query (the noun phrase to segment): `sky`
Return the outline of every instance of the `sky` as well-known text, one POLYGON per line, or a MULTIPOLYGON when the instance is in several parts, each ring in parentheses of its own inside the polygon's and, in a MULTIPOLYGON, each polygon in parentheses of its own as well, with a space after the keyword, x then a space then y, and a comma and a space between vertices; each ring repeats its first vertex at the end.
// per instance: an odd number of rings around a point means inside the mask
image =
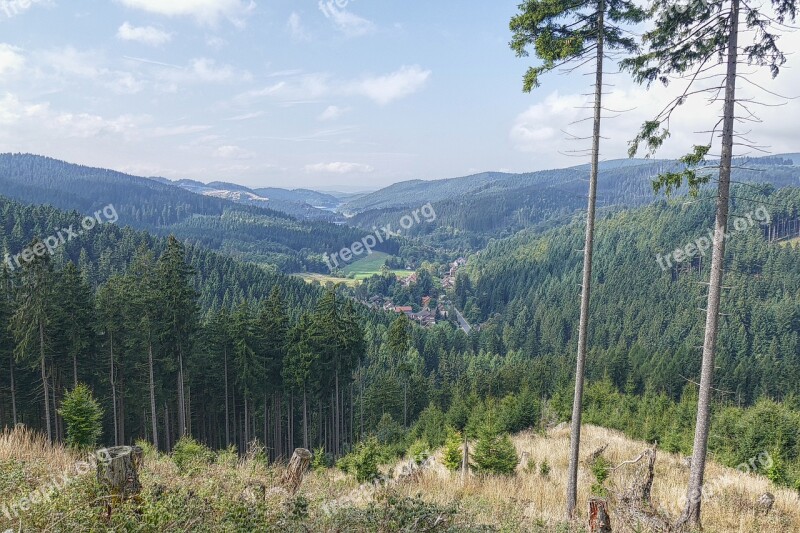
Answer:
MULTIPOLYGON (((588 158, 567 152, 586 147, 586 142, 567 139, 590 134, 589 109, 592 78, 582 73, 546 75, 531 95, 522 92, 522 75, 535 58, 517 58, 509 48, 509 22, 520 0, 465 1, 299 0, 0 0, 0 152, 28 152, 139 175, 228 181, 254 187, 276 187, 350 191, 367 190, 410 179, 438 179, 491 171, 523 172, 586 163, 588 158)), ((779 100, 755 87, 792 97, 800 94, 800 60, 792 55, 780 76, 772 81, 768 72, 752 71, 753 84, 742 83, 740 95, 748 92, 780 107, 759 106, 761 123, 746 124, 741 131, 775 153, 800 151, 796 136, 800 100, 779 100)), ((624 73, 606 77, 605 96, 609 119, 603 126, 602 159, 626 158, 627 140, 679 90, 679 84, 648 90, 632 83, 624 73)), ((705 139, 718 114, 717 107, 697 98, 680 107, 672 123, 673 134, 658 156, 675 158, 705 139)), ((798 33, 783 38, 787 51, 800 49, 798 33)), ((757 153, 740 146, 739 153, 757 153)))

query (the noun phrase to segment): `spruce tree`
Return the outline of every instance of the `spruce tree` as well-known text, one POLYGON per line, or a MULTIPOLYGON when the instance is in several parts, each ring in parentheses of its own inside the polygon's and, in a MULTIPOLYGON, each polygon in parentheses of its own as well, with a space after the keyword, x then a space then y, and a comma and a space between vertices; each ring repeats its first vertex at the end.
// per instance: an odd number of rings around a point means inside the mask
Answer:
POLYGON ((567 517, 572 518, 577 500, 577 476, 581 427, 581 411, 586 357, 592 270, 597 182, 599 165, 604 65, 607 55, 612 52, 632 53, 638 48, 635 40, 622 27, 640 22, 646 17, 644 11, 629 0, 586 0, 574 2, 559 0, 525 0, 519 7, 520 13, 512 18, 510 25, 513 36, 510 45, 519 57, 529 56, 528 48, 532 47, 541 64, 528 69, 523 79, 523 91, 528 92, 540 85, 539 76, 568 64, 572 70, 592 61, 595 76, 594 91, 592 144, 590 152, 591 159, 584 253, 576 370, 571 433, 570 456, 567 490, 567 517))
MULTIPOLYGON (((38 364, 42 383, 45 423, 48 439, 52 440, 54 436, 50 410, 50 369, 52 361, 52 329, 57 319, 57 310, 54 305, 55 278, 50 261, 50 256, 46 254, 32 254, 31 260, 23 263, 16 301, 16 308, 11 322, 13 335, 16 343, 15 356, 16 360, 35 361, 34 366, 38 364)), ((45 245, 37 238, 28 247, 29 252, 45 245)))
POLYGON ((655 191, 664 190, 669 193, 687 184, 692 195, 712 176, 696 167, 704 161, 718 138, 720 149, 713 243, 708 289, 698 409, 691 470, 687 491, 687 501, 678 526, 700 526, 701 504, 711 419, 711 404, 718 333, 731 188, 732 161, 736 144, 751 144, 735 127, 737 122, 755 117, 748 107, 749 100, 737 97, 737 82, 747 80, 747 75, 739 71, 739 64, 767 67, 774 78, 787 59, 777 43, 786 19, 795 20, 796 0, 771 0, 770 6, 775 15, 765 13, 763 6, 753 6, 741 0, 707 0, 680 5, 664 0, 659 0, 654 6, 655 26, 642 37, 647 48, 642 55, 624 61, 623 65, 634 73, 636 80, 647 85, 657 82, 667 85, 675 78, 689 80, 682 91, 653 119, 646 122, 630 147, 630 156, 635 155, 642 144, 650 155, 660 148, 669 135, 672 115, 690 97, 704 94, 714 102, 722 102, 721 119, 712 127, 709 144, 696 146, 682 161, 687 167, 681 171, 662 174, 654 183, 655 191), (704 86, 703 79, 721 80, 704 86))

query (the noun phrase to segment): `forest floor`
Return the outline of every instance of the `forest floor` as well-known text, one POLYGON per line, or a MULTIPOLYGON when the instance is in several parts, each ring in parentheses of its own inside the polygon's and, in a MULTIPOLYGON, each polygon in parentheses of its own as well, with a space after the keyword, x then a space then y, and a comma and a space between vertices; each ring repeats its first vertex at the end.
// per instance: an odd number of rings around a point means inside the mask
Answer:
MULTIPOLYGON (((400 480, 386 469, 387 479, 381 486, 362 485, 336 469, 309 472, 297 496, 289 496, 279 483, 283 466, 268 466, 255 455, 241 459, 228 452, 217 453, 212 464, 197 465, 180 471, 172 457, 147 450, 140 474, 143 490, 138 500, 115 505, 110 519, 105 516, 103 496, 91 470, 78 475, 74 463, 82 457, 61 447, 47 445, 41 437, 21 428, 0 434, 0 531, 159 531, 521 531, 558 532, 585 531, 586 503, 594 477, 583 467, 579 477, 579 516, 572 526, 563 522, 569 429, 557 428, 544 435, 525 431, 513 438, 518 451, 530 468, 520 468, 515 476, 462 478, 434 460, 432 466, 400 480)), ((704 530, 708 533, 800 531, 800 499, 795 491, 776 488, 767 479, 710 463, 707 472, 708 486, 714 488, 703 503, 704 530), (765 516, 757 511, 756 499, 767 490, 776 496, 773 510, 765 516)), ((681 456, 658 452, 652 494, 655 505, 675 517, 681 507, 688 471, 681 456)), ((628 439, 618 432, 587 425, 583 433, 583 456, 608 443, 604 455, 614 466, 638 457, 648 445, 628 439)), ((625 467, 614 470, 605 485, 613 492, 629 484, 625 467)), ((615 505, 612 497, 610 509, 614 531, 634 531, 615 521, 615 505)), ((391 470, 400 472, 400 463, 391 470)))

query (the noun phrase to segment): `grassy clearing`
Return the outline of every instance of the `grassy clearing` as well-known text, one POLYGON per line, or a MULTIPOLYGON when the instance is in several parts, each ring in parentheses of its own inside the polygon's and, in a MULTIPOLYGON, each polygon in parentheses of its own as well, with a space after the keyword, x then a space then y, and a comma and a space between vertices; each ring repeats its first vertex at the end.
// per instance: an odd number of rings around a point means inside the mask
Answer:
MULTIPOLYGON (((386 261, 390 256, 383 252, 374 252, 348 265, 343 271, 345 275, 353 274, 356 279, 362 279, 370 277, 375 274, 379 274, 386 261)), ((399 278, 410 276, 414 272, 406 270, 396 269, 391 271, 399 278)))
POLYGON ((300 278, 309 283, 316 281, 320 282, 323 286, 330 281, 332 284, 343 283, 349 287, 354 287, 358 284, 358 280, 354 279, 336 277, 328 275, 316 273, 297 273, 292 275, 300 278))
POLYGON ((785 246, 791 246, 800 245, 800 237, 797 237, 783 241, 780 242, 780 245, 785 246))
MULTIPOLYGON (((571 526, 562 522, 569 436, 568 429, 555 429, 545 435, 522 433, 513 438, 516 448, 538 467, 526 471, 520 468, 515 476, 471 477, 462 483, 460 475, 448 472, 437 460, 434 466, 402 482, 391 482, 379 489, 360 488, 353 478, 333 469, 308 473, 299 494, 291 497, 278 485, 283 466, 268 466, 255 455, 241 459, 228 452, 217 453, 213 464, 180 472, 172 458, 147 450, 140 477, 144 488, 139 500, 116 508, 109 522, 103 516, 103 498, 91 472, 81 475, 69 474, 73 481, 10 520, 0 512, 0 530, 29 531, 226 531, 327 531, 522 531, 559 532, 582 531, 592 475, 585 467, 579 475, 579 520, 571 526), (551 469, 544 475, 538 466, 546 460, 551 469)), ((795 491, 776 488, 768 480, 710 463, 707 478, 716 490, 702 505, 706 533, 800 531, 800 499, 795 491), (767 490, 777 497, 772 513, 767 517, 757 514, 754 501, 767 490)), ((21 428, 0 434, 0 505, 9 505, 73 469, 77 455, 59 446, 48 446, 41 437, 21 428)), ((679 510, 688 472, 679 456, 659 452, 652 500, 674 516, 679 510)), ((634 458, 647 447, 616 432, 587 425, 583 434, 584 456, 603 444, 609 443, 605 456, 615 465, 634 458)), ((625 468, 613 472, 607 484, 612 488, 627 485, 625 468)), ((615 531, 627 531, 615 523, 615 531)))

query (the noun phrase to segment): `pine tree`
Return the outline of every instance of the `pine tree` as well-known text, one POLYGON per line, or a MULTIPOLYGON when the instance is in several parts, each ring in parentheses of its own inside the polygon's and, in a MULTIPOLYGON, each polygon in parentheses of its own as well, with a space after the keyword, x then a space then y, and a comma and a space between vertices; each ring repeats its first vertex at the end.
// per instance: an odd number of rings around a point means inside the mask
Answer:
POLYGON ((711 175, 697 170, 711 149, 715 138, 719 135, 721 148, 716 199, 716 210, 709 285, 707 301, 699 400, 691 471, 687 491, 687 502, 678 526, 699 526, 703 486, 711 418, 711 402, 725 255, 725 236, 728 224, 732 162, 735 142, 750 144, 734 128, 739 116, 737 107, 743 110, 745 120, 753 117, 745 100, 737 99, 737 82, 747 77, 737 70, 743 60, 752 65, 766 66, 775 77, 786 59, 777 42, 780 26, 787 19, 795 20, 796 0, 772 0, 771 5, 775 18, 764 13, 761 6, 752 6, 741 0, 708 0, 681 5, 662 0, 654 4, 655 26, 642 37, 648 48, 643 55, 622 62, 624 66, 632 70, 637 81, 649 84, 658 81, 666 85, 672 77, 688 77, 689 82, 681 94, 671 101, 655 119, 646 122, 632 143, 630 154, 634 156, 642 144, 651 154, 660 147, 669 135, 669 125, 672 113, 690 97, 697 94, 711 94, 712 101, 718 101, 718 94, 723 93, 722 118, 712 129, 709 145, 694 147, 692 152, 681 160, 688 167, 682 171, 665 173, 654 182, 654 188, 669 193, 687 184, 691 193, 696 194, 702 184, 709 181, 711 175), (722 69, 722 80, 711 87, 697 87, 698 78, 715 78, 714 67, 722 69), (740 47, 740 37, 750 37, 753 41, 740 47))
POLYGON ((98 290, 96 298, 97 314, 96 312, 98 332, 103 336, 103 352, 108 355, 109 383, 111 391, 112 415, 115 446, 124 439, 124 421, 118 416, 118 405, 122 398, 118 396, 117 381, 120 363, 119 359, 122 329, 125 322, 123 294, 122 279, 116 276, 110 279, 102 286, 98 290))
POLYGON ((596 197, 599 160, 604 64, 607 54, 612 51, 633 52, 638 49, 633 37, 625 35, 622 25, 641 22, 645 17, 644 11, 628 0, 595 0, 572 2, 545 0, 527 0, 519 5, 521 13, 512 18, 510 25, 513 36, 510 46, 520 58, 528 55, 528 47, 532 46, 542 64, 528 69, 523 80, 523 90, 529 92, 539 85, 539 76, 561 66, 571 64, 573 69, 593 60, 595 77, 594 90, 594 108, 587 218, 585 238, 580 316, 578 332, 578 348, 573 408, 567 494, 567 517, 572 518, 577 500, 577 476, 581 426, 581 414, 586 356, 593 252, 596 197))
POLYGON ((197 310, 197 294, 193 286, 194 269, 187 263, 185 248, 172 234, 168 240, 166 249, 159 259, 157 272, 158 278, 158 292, 163 304, 163 329, 161 335, 161 341, 166 354, 177 363, 178 422, 179 436, 187 435, 187 422, 186 418, 187 406, 185 389, 186 381, 185 371, 186 365, 185 358, 187 354, 191 353, 190 344, 192 336, 198 328, 197 310))
MULTIPOLYGON (((35 360, 39 367, 42 382, 45 423, 48 439, 52 441, 54 436, 50 411, 50 395, 49 368, 52 360, 51 345, 51 328, 56 320, 57 312, 54 306, 54 278, 49 255, 32 254, 32 260, 24 263, 20 278, 20 286, 17 294, 16 309, 11 321, 13 334, 16 343, 15 356, 17 360, 35 360)), ((30 244, 29 251, 45 246, 37 239, 30 244)))
POLYGON ((58 293, 54 297, 61 303, 60 308, 62 326, 61 330, 64 334, 65 349, 67 357, 71 359, 73 374, 73 386, 77 386, 79 380, 78 371, 78 358, 87 356, 94 339, 94 332, 92 331, 94 304, 91 290, 84 280, 76 266, 70 260, 61 273, 58 293))
POLYGON ((59 413, 64 419, 66 426, 66 444, 71 447, 82 449, 93 448, 97 443, 102 433, 102 424, 103 410, 93 396, 89 388, 83 384, 79 384, 72 390, 66 393, 63 399, 59 413))

